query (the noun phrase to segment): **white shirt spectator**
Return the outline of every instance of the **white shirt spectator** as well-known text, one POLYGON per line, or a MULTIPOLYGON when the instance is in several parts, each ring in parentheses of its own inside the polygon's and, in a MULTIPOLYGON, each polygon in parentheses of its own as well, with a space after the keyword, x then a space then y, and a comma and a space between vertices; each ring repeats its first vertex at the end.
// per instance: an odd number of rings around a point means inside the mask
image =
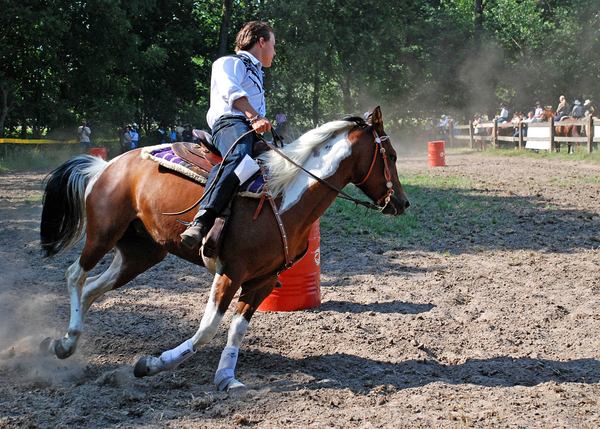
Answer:
POLYGON ((508 114, 509 116, 508 108, 507 110, 504 106, 501 110, 500 118, 506 118, 504 119, 508 120, 508 114))
POLYGON ((246 50, 237 52, 249 58, 256 70, 249 70, 241 59, 231 56, 221 57, 213 64, 212 68, 210 109, 207 114, 207 122, 211 129, 220 117, 228 115, 246 117, 243 113, 233 107, 234 101, 242 97, 246 97, 253 108, 262 116, 266 116, 265 94, 263 84, 263 74, 261 62, 246 50))
POLYGON ((78 131, 78 132, 80 136, 80 142, 86 143, 90 143, 90 138, 91 132, 90 128, 86 126, 79 126, 78 131))

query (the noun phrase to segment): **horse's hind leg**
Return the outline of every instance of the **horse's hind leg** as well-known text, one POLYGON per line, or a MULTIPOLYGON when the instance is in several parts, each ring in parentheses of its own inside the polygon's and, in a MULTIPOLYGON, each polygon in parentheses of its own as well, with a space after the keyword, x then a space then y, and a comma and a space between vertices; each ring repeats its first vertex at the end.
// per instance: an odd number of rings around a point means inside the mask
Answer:
POLYGON ((125 225, 120 226, 121 230, 114 230, 101 234, 89 234, 81 256, 67 271, 67 283, 71 306, 69 329, 65 337, 50 344, 50 350, 54 352, 58 358, 63 359, 69 357, 75 352, 79 338, 83 330, 83 320, 92 303, 106 292, 125 284, 139 274, 164 259, 167 252, 147 237, 139 236, 125 225), (107 270, 98 276, 87 279, 89 271, 114 247, 116 247, 115 255, 111 264, 107 270))
POLYGON ((83 319, 81 316, 81 293, 87 278, 88 271, 85 271, 80 264, 80 257, 68 268, 66 273, 67 285, 70 301, 70 320, 68 332, 62 339, 53 342, 43 341, 40 347, 43 349, 48 346, 50 351, 55 353, 58 358, 64 359, 70 356, 74 353, 80 335, 83 329, 83 319))

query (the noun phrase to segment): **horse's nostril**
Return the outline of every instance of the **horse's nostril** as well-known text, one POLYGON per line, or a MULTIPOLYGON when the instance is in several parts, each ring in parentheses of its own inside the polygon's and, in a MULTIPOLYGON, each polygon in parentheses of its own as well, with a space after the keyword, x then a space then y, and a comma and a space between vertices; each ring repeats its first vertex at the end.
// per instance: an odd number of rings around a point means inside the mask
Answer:
POLYGON ((405 200, 405 203, 404 208, 407 209, 410 207, 410 202, 407 200, 405 200))

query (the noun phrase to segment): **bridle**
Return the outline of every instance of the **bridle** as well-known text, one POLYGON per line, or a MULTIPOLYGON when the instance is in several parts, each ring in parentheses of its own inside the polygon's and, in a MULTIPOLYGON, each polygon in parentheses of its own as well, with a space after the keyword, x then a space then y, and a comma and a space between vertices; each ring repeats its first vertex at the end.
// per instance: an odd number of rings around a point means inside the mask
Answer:
POLYGON ((394 194, 393 185, 391 181, 391 174, 387 160, 386 151, 382 143, 390 138, 387 136, 379 136, 373 128, 372 132, 374 136, 374 142, 376 146, 371 166, 365 178, 359 183, 352 183, 356 186, 359 186, 365 183, 371 175, 377 156, 378 152, 381 153, 384 164, 384 176, 386 180, 387 193, 374 203, 379 207, 378 211, 382 211, 386 208, 394 194), (382 207, 381 204, 382 201, 386 202, 382 207))
MULTIPOLYGON (((382 142, 388 140, 389 136, 379 136, 373 128, 372 131, 376 147, 372 163, 368 173, 364 180, 358 183, 352 183, 356 186, 364 184, 370 176, 374 166, 378 153, 381 153, 384 163, 384 173, 386 181, 387 193, 374 203, 357 199, 349 195, 339 188, 314 174, 295 162, 291 159, 274 145, 264 139, 263 140, 269 148, 273 150, 289 162, 306 173, 320 183, 330 188, 338 193, 338 197, 344 199, 351 201, 356 205, 360 205, 376 211, 381 212, 385 209, 391 200, 392 195, 394 195, 393 185, 391 181, 391 175, 388 163, 385 149, 382 142), (381 205, 382 201, 386 204, 381 205)), ((283 140, 276 134, 275 130, 272 130, 275 142, 283 140)))

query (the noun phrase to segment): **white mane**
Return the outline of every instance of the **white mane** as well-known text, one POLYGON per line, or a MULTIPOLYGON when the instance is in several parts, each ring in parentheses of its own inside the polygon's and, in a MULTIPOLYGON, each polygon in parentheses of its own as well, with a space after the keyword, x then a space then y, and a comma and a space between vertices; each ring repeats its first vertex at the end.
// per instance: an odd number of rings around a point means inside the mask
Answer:
MULTIPOLYGON (((302 135, 299 139, 285 146, 282 150, 287 156, 299 165, 303 166, 312 154, 317 151, 334 137, 343 132, 347 132, 356 126, 356 122, 344 120, 340 120, 327 123, 302 135)), ((301 170, 273 151, 268 151, 259 156, 260 161, 268 168, 270 177, 269 182, 269 187, 274 197, 285 194, 288 189, 293 185, 301 170)))

